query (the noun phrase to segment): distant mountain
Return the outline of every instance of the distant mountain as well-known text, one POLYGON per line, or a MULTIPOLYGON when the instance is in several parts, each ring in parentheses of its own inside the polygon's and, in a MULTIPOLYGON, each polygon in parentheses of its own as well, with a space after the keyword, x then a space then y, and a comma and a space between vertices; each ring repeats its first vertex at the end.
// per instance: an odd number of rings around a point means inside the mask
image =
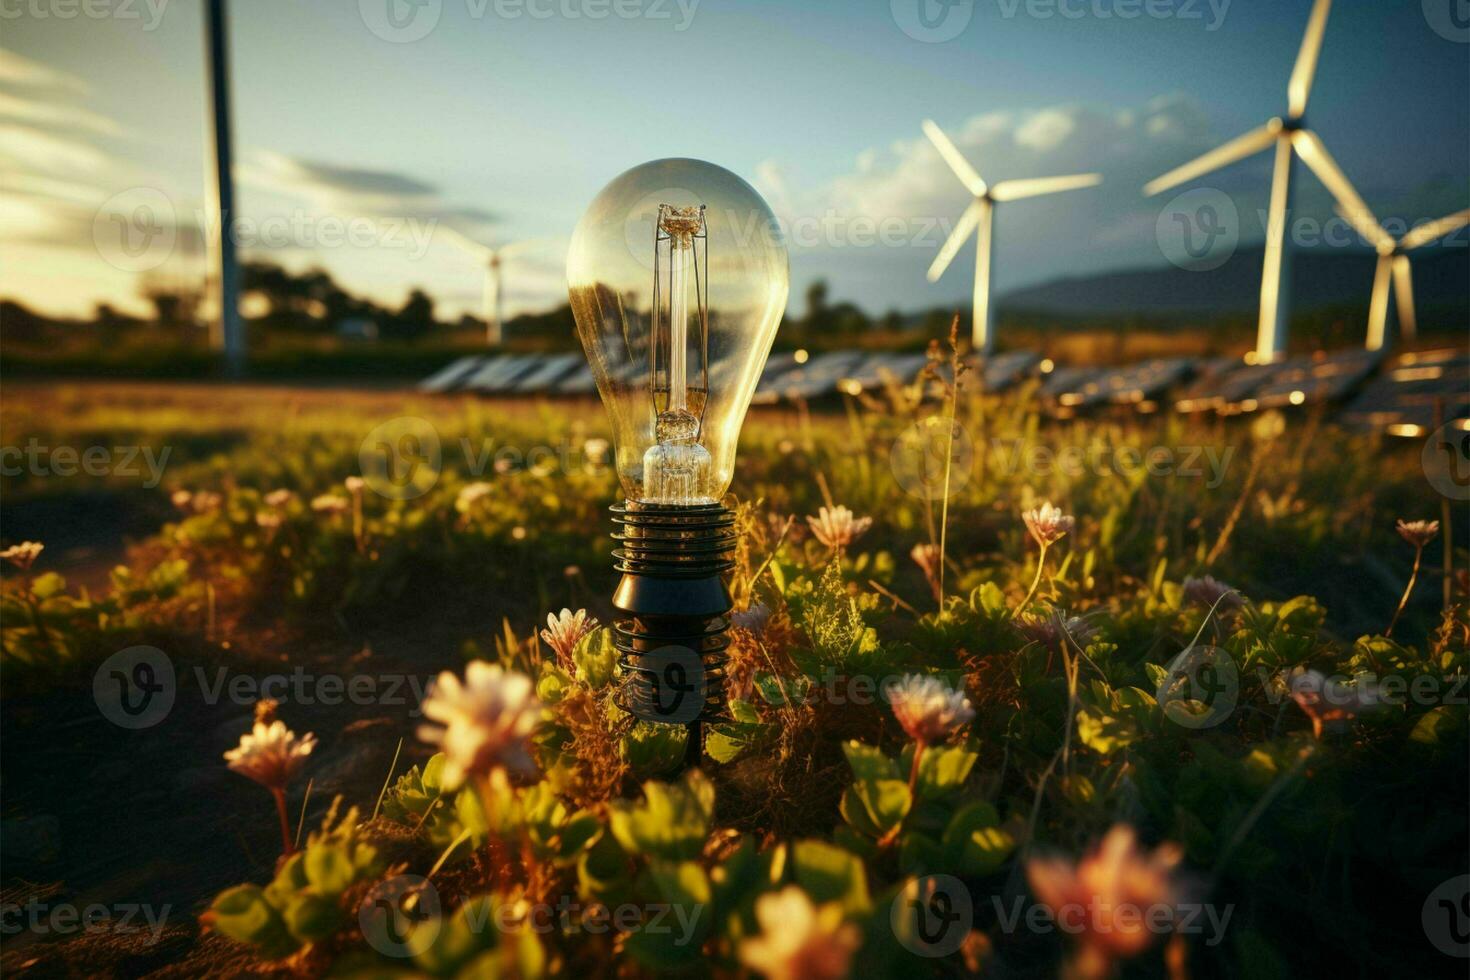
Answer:
MULTIPOLYGON (((1055 280, 1003 294, 998 301, 998 308, 1010 313, 1039 313, 1057 315, 1159 314, 1223 314, 1253 312, 1257 309, 1263 254, 1261 246, 1239 250, 1219 268, 1197 272, 1169 265, 1055 280)), ((1376 256, 1370 250, 1298 250, 1293 256, 1291 301, 1296 312, 1333 305, 1360 304, 1366 309, 1370 297, 1376 256)), ((1470 319, 1470 251, 1461 245, 1427 247, 1413 253, 1415 300, 1421 314, 1438 313, 1437 319, 1457 317, 1463 327, 1470 319)))

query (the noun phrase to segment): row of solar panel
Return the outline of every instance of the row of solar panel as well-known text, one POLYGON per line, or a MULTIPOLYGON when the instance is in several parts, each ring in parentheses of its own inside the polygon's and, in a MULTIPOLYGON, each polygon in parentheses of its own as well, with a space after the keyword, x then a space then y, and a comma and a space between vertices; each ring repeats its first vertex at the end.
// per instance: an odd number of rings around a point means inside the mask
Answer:
MULTIPOLYGON (((1461 349, 1408 353, 1391 362, 1373 352, 1353 351, 1299 357, 1272 364, 1248 364, 1236 358, 1163 358, 1123 367, 1055 367, 1050 360, 1029 351, 1009 351, 970 365, 987 391, 1000 391, 1028 378, 1039 378, 1039 397, 1054 414, 1064 417, 1109 405, 1127 405, 1147 413, 1167 404, 1184 413, 1213 412, 1227 416, 1268 408, 1327 403, 1341 407, 1346 421, 1374 428, 1428 426, 1438 413, 1452 419, 1470 416, 1470 355, 1461 349)), ((856 394, 890 382, 911 383, 926 366, 925 354, 840 351, 811 355, 783 353, 770 357, 753 400, 758 404, 817 399, 839 393, 856 394)), ((580 353, 464 356, 424 381, 419 388, 427 392, 459 391, 501 395, 586 395, 596 391, 591 372, 580 353)))

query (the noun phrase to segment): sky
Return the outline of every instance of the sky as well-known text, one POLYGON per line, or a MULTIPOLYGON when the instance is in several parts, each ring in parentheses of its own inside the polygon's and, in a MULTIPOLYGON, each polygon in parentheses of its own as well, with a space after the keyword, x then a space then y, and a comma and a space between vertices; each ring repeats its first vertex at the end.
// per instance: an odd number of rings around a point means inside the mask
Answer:
MULTIPOLYGON (((1052 279, 1164 264, 1159 217, 1176 193, 1204 187, 1226 194, 1239 211, 1241 240, 1258 239, 1270 165, 1265 154, 1151 199, 1140 194, 1146 181, 1285 110, 1286 87, 1311 5, 1304 0, 484 0, 236 0, 229 16, 240 247, 297 270, 322 266, 350 290, 396 305, 416 286, 435 296, 442 319, 479 309, 482 261, 445 228, 486 243, 537 240, 506 268, 508 311, 541 310, 564 300, 564 246, 581 213, 602 186, 628 167, 666 155, 705 158, 746 177, 769 201, 785 229, 791 253, 794 313, 814 279, 873 313, 965 304, 972 288, 973 244, 934 285, 924 273, 969 197, 919 129, 932 117, 987 180, 1098 171, 1100 187, 1001 205, 996 223, 995 284, 998 293, 1052 279)), ((98 302, 142 312, 142 290, 197 281, 202 269, 194 228, 205 212, 206 116, 201 0, 0 0, 0 293, 47 312, 86 316, 98 302)), ((1340 0, 1332 8, 1307 119, 1377 216, 1413 225, 1470 206, 1470 29, 1463 0, 1340 0)), ((1332 217, 1325 191, 1302 169, 1294 208, 1303 219, 1332 217)))

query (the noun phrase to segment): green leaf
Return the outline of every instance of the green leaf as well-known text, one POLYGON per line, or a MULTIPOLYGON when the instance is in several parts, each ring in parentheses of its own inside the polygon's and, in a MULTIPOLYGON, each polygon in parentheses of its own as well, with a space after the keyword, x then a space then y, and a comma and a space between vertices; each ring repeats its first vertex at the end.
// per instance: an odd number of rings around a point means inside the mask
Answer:
POLYGON ((815 903, 839 902, 850 915, 867 913, 870 903, 863 863, 857 856, 837 846, 818 840, 801 840, 794 845, 792 858, 796 880, 809 894, 815 903))
POLYGON ((290 935, 280 915, 267 900, 262 889, 254 884, 244 884, 229 889, 217 895, 206 917, 214 930, 238 942, 246 943, 259 947, 264 955, 274 958, 294 949, 297 944, 290 935))
POLYGON ((1416 723, 1409 737, 1412 741, 1427 745, 1439 745, 1449 740, 1466 727, 1464 711, 1456 712, 1453 705, 1440 705, 1424 714, 1416 723))
POLYGON ((986 801, 976 801, 962 807, 953 815, 945 829, 942 839, 946 860, 962 874, 980 876, 992 873, 999 869, 1014 850, 1016 842, 1012 834, 999 826, 999 817, 994 807, 986 801))
POLYGON ((43 601, 64 593, 66 588, 66 579, 56 572, 47 572, 35 577, 31 584, 31 590, 38 599, 43 601))
POLYGON ((332 935, 340 928, 342 920, 341 908, 334 898, 310 892, 297 895, 287 906, 283 914, 284 921, 291 934, 303 942, 310 943, 322 940, 332 935))
POLYGON ((609 627, 600 627, 580 639, 572 653, 577 678, 595 690, 606 686, 615 677, 617 668, 617 651, 614 645, 612 631, 609 627))
MULTIPOLYGON (((927 748, 921 755, 916 789, 921 798, 930 799, 942 796, 960 789, 964 785, 979 755, 962 745, 952 746, 935 746, 927 748)), ((901 766, 905 772, 912 764, 913 744, 904 748, 901 760, 901 766)))
POLYGON ((880 837, 900 825, 908 814, 913 804, 913 797, 905 781, 896 779, 860 780, 850 788, 861 803, 873 826, 880 830, 880 837))
POLYGON ((644 854, 669 860, 683 860, 695 858, 702 852, 714 806, 714 787, 703 773, 696 769, 687 772, 680 783, 672 784, 650 781, 644 784, 645 803, 640 805, 621 801, 613 803, 609 810, 609 826, 617 840, 629 854, 644 854))
POLYGON ((343 848, 327 844, 315 844, 305 850, 304 867, 310 885, 324 895, 334 897, 345 892, 355 879, 355 869, 349 853, 343 848))
POLYGON ((1081 742, 1100 755, 1107 756, 1133 743, 1139 734, 1132 722, 1090 709, 1079 709, 1076 719, 1076 732, 1081 742))
POLYGON ((897 779, 902 776, 898 764, 876 747, 851 740, 843 744, 843 751, 856 780, 881 779, 897 779))

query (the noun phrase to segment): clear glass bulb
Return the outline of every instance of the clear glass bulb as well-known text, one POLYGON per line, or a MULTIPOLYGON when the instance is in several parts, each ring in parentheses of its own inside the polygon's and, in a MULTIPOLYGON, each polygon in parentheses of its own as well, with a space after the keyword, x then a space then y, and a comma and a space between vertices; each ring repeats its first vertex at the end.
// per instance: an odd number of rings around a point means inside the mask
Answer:
POLYGON ((624 172, 600 192, 577 225, 568 254, 568 287, 579 335, 612 424, 617 469, 626 498, 643 503, 687 505, 717 503, 730 485, 740 429, 785 308, 789 287, 788 258, 773 213, 759 194, 737 175, 707 162, 681 158, 653 161, 624 172))

